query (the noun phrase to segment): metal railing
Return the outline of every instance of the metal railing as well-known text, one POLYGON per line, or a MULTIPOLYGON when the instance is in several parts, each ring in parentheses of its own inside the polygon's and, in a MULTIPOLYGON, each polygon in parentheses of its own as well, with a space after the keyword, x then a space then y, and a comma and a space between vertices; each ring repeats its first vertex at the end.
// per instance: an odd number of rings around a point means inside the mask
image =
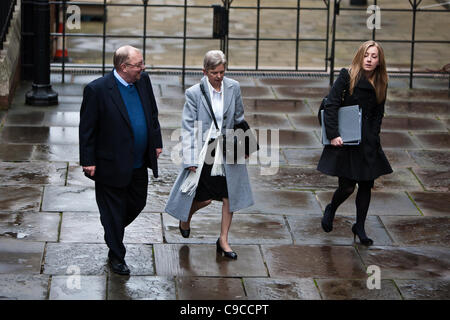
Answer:
MULTIPOLYGON (((297 6, 261 6, 261 0, 256 0, 256 5, 250 6, 238 5, 239 0, 222 0, 221 6, 225 9, 228 17, 233 12, 241 10, 254 10, 256 17, 256 36, 250 37, 229 36, 228 28, 220 40, 220 48, 229 56, 229 43, 235 41, 255 41, 255 59, 253 67, 243 68, 235 67, 230 63, 227 70, 239 72, 280 72, 294 74, 309 73, 313 72, 329 76, 331 85, 334 80, 336 54, 335 49, 337 43, 352 42, 363 42, 371 39, 349 39, 336 37, 337 24, 340 12, 351 11, 366 11, 367 7, 349 7, 341 8, 341 0, 328 0, 316 1, 322 5, 315 7, 304 6, 301 0, 297 0, 297 6), (261 35, 261 13, 267 10, 284 10, 296 13, 296 24, 295 37, 285 38, 273 38, 261 35), (266 68, 260 64, 261 43, 267 41, 279 41, 295 43, 295 64, 291 69, 281 68, 266 68), (323 42, 325 48, 323 55, 323 66, 307 69, 302 67, 302 62, 299 57, 300 44, 305 41, 323 42), (323 12, 323 19, 326 19, 326 28, 322 37, 308 37, 303 35, 300 22, 301 13, 309 11, 323 12)), ((64 13, 68 5, 103 6, 103 27, 101 33, 67 33, 65 23, 62 32, 54 32, 49 35, 53 37, 62 37, 63 52, 66 48, 66 37, 89 37, 102 39, 102 55, 101 64, 69 64, 64 59, 59 63, 52 63, 52 68, 62 70, 62 82, 64 82, 65 71, 68 66, 72 69, 98 69, 103 74, 112 67, 112 63, 106 63, 106 53, 105 49, 107 39, 119 38, 142 39, 142 51, 145 60, 147 50, 146 43, 153 39, 173 39, 182 41, 182 61, 180 65, 171 66, 155 65, 146 67, 152 70, 164 70, 181 71, 183 82, 187 71, 201 71, 200 67, 187 66, 186 60, 187 50, 187 40, 219 40, 212 36, 198 36, 188 35, 187 29, 188 17, 188 10, 199 9, 213 9, 213 5, 194 5, 185 0, 183 4, 154 4, 146 0, 141 0, 143 3, 110 3, 106 0, 89 3, 77 1, 57 0, 59 1, 49 1, 50 4, 61 6, 64 13), (138 7, 143 9, 143 18, 142 33, 138 35, 123 35, 107 33, 107 10, 111 7, 138 7), (152 8, 166 8, 183 9, 183 28, 182 35, 147 35, 147 12, 152 8)), ((417 15, 423 12, 450 12, 449 8, 441 9, 432 9, 420 8, 421 0, 402 0, 410 2, 411 8, 383 8, 383 12, 399 12, 411 15, 412 23, 411 40, 399 39, 378 39, 376 29, 372 29, 372 39, 384 43, 409 44, 411 48, 408 70, 389 71, 390 73, 409 77, 409 86, 413 88, 413 78, 419 74, 414 70, 415 54, 415 44, 449 44, 450 41, 440 40, 416 40, 416 25, 417 15)), ((446 70, 441 71, 420 71, 421 75, 449 74, 446 70)), ((370 4, 377 6, 377 0, 372 0, 370 4)), ((293 29, 288 31, 293 33, 293 29)))
POLYGON ((6 38, 10 24, 17 1, 18 0, 1 0, 0 3, 0 37, 0 50, 4 49, 3 48, 3 43, 6 39, 6 38))

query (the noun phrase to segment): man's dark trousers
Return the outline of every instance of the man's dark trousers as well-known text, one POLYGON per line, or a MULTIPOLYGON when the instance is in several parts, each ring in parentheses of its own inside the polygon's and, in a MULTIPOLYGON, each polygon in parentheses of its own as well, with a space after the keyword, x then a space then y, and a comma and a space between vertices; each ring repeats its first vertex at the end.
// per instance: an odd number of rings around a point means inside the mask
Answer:
POLYGON ((147 168, 144 166, 133 170, 131 182, 126 187, 113 187, 97 182, 95 183, 96 199, 100 214, 100 219, 105 231, 105 241, 110 250, 108 256, 123 263, 125 258, 126 250, 123 242, 125 227, 135 220, 146 204, 148 184, 148 175, 147 168))

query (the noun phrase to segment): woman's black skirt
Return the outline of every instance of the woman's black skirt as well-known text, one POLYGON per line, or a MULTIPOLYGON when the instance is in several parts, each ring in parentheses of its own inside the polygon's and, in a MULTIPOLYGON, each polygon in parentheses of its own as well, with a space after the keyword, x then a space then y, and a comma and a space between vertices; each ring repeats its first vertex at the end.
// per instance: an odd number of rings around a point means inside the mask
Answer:
POLYGON ((196 201, 202 202, 204 201, 211 200, 222 201, 223 198, 228 198, 226 176, 211 176, 212 164, 208 164, 204 163, 194 199, 196 201))

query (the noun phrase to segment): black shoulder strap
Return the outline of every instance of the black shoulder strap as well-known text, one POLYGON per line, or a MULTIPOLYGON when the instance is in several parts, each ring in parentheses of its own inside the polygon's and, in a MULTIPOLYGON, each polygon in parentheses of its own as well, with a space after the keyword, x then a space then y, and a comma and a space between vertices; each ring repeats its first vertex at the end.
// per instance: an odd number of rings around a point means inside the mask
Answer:
POLYGON ((204 88, 203 83, 200 83, 200 88, 208 105, 209 109, 213 119, 216 129, 219 130, 217 122, 215 117, 214 112, 212 108, 211 103, 208 98, 208 96, 207 96, 204 88))

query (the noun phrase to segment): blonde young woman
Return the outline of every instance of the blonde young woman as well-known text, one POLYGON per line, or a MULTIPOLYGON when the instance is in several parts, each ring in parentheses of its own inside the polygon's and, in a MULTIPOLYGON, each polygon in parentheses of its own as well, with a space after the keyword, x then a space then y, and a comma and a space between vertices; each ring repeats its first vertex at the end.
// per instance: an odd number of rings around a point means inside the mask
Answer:
POLYGON ((356 199, 356 222, 352 227, 354 238, 358 237, 363 245, 373 245, 373 240, 368 237, 365 231, 365 224, 371 197, 371 190, 377 177, 393 172, 380 144, 380 131, 384 110, 388 81, 384 52, 380 44, 374 41, 368 41, 360 45, 349 69, 342 69, 330 92, 324 111, 326 134, 332 145, 325 146, 317 167, 322 173, 333 176, 337 176, 339 185, 332 198, 331 202, 326 207, 321 224, 324 232, 331 232, 333 227, 333 220, 337 209, 354 191, 356 184, 359 184, 356 199), (362 140, 358 146, 344 145, 339 135, 337 117, 339 106, 359 105, 362 111, 362 140))

